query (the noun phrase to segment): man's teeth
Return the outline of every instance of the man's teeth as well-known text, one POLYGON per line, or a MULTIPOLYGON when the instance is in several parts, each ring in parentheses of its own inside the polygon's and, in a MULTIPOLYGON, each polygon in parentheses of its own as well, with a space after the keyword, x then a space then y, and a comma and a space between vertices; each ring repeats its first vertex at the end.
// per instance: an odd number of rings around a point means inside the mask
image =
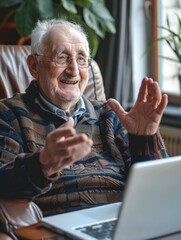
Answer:
POLYGON ((73 81, 61 80, 62 83, 69 84, 75 84, 79 81, 73 81))

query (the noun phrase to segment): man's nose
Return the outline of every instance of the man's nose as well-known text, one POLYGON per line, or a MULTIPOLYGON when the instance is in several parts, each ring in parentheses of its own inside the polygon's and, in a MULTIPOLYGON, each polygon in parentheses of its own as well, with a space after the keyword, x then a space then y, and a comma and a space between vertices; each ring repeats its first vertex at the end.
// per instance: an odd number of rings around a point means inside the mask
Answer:
POLYGON ((72 76, 77 76, 79 73, 79 68, 78 64, 76 60, 76 58, 72 58, 69 64, 66 69, 66 72, 72 76))

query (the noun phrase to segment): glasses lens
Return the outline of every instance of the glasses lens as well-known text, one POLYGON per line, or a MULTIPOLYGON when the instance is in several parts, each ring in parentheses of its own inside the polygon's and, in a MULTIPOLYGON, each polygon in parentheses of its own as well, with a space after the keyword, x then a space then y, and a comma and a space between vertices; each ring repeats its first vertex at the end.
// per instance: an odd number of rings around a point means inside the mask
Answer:
MULTIPOLYGON (((62 68, 66 67, 71 63, 72 59, 71 57, 64 54, 62 54, 56 57, 56 64, 58 67, 62 67, 62 68)), ((76 61, 79 67, 82 68, 87 68, 89 65, 89 57, 85 56, 78 56, 76 59, 76 61)))
POLYGON ((89 65, 89 58, 84 56, 80 56, 77 58, 77 62, 78 66, 84 68, 84 67, 88 67, 89 65))
POLYGON ((56 57, 56 60, 57 66, 64 67, 68 66, 68 65, 70 61, 68 56, 66 55, 60 55, 56 57))

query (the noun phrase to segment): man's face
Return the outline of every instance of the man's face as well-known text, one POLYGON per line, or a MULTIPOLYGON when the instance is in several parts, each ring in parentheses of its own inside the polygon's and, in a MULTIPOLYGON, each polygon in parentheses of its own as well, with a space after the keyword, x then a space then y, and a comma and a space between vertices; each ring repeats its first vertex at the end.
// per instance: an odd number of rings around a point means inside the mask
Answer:
POLYGON ((64 26, 55 26, 49 32, 45 42, 45 50, 42 58, 37 62, 38 76, 38 80, 42 95, 50 102, 59 107, 67 111, 74 107, 83 93, 88 81, 88 68, 80 68, 77 63, 76 60, 77 57, 88 56, 88 45, 86 40, 82 37, 80 33, 73 29, 68 28, 64 26), (67 67, 57 67, 55 63, 51 60, 58 56, 67 56, 72 59, 67 67))

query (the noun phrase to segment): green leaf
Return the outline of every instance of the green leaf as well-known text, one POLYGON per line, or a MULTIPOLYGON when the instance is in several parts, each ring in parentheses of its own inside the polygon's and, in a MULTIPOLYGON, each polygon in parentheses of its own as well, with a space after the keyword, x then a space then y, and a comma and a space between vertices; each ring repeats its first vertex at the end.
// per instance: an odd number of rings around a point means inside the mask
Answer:
MULTIPOLYGON (((78 24, 81 20, 82 19, 80 15, 69 12, 63 8, 60 7, 60 9, 55 9, 57 10, 56 13, 56 18, 60 19, 64 19, 72 22, 77 22, 78 24)), ((55 11, 54 12, 55 14, 55 11)))
MULTIPOLYGON (((177 19, 178 23, 178 32, 173 31, 171 28, 170 21, 168 16, 167 14, 166 21, 167 27, 161 26, 157 26, 167 31, 169 34, 166 36, 159 38, 158 41, 165 40, 168 45, 175 55, 180 63, 181 63, 181 20, 178 14, 176 14, 177 19)), ((169 59, 171 58, 167 57, 165 58, 169 59)))
POLYGON ((39 0, 34 0, 35 4, 31 6, 33 6, 33 10, 32 8, 33 11, 36 7, 38 11, 41 19, 47 19, 53 17, 54 13, 53 15, 53 5, 52 0, 43 0, 45 1, 39 0))
POLYGON ((67 10, 66 10, 60 5, 55 5, 54 3, 53 7, 54 17, 60 19, 66 19, 66 16, 69 15, 69 11, 68 13, 67 10))
POLYGON ((95 32, 102 38, 104 38, 106 30, 107 31, 113 33, 117 32, 116 31, 115 27, 114 20, 110 14, 108 10, 104 5, 99 2, 93 2, 89 7, 84 9, 83 12, 83 16, 86 23, 90 28, 94 29, 95 32))
POLYGON ((89 9, 85 8, 83 11, 83 13, 84 19, 87 25, 94 30, 99 37, 104 38, 105 34, 105 33, 102 29, 101 24, 100 26, 99 20, 89 9))
POLYGON ((21 36, 26 36, 30 34, 36 23, 38 19, 43 19, 52 17, 53 15, 52 1, 50 0, 43 0, 45 1, 39 0, 24 0, 23 2, 17 11, 15 17, 15 21, 17 29, 17 30, 21 36))
POLYGON ((18 4, 22 2, 22 0, 0 0, 0 7, 11 7, 18 4))
POLYGON ((91 56, 93 59, 96 54, 98 49, 99 42, 99 39, 96 33, 95 32, 95 31, 85 24, 85 23, 82 19, 80 15, 76 14, 69 14, 71 13, 67 14, 67 13, 64 15, 63 11, 60 17, 59 15, 59 18, 69 20, 67 21, 71 21, 81 25, 87 35, 88 40, 91 54, 91 56))
POLYGON ((180 35, 181 33, 181 20, 178 14, 176 14, 176 15, 178 22, 178 31, 180 35))
POLYGON ((109 11, 101 2, 95 1, 93 2, 92 3, 89 8, 92 13, 93 13, 98 17, 101 19, 105 20, 106 21, 114 21, 114 20, 109 11))
POLYGON ((115 22, 113 21, 107 21, 105 24, 105 20, 100 20, 100 23, 102 27, 104 30, 112 33, 116 33, 115 22))
POLYGON ((77 13, 77 11, 74 0, 61 0, 62 2, 62 6, 69 12, 73 13, 77 13))
POLYGON ((169 29, 170 27, 170 23, 168 15, 166 17, 166 22, 169 29))
POLYGON ((82 25, 85 30, 85 31, 87 34, 89 44, 91 57, 94 58, 97 52, 99 44, 99 39, 97 35, 94 30, 90 28, 84 23, 83 25, 82 25))
POLYGON ((76 4, 81 7, 84 8, 89 6, 92 1, 93 0, 76 0, 76 4))
POLYGON ((162 26, 158 26, 158 27, 163 29, 169 32, 171 34, 169 35, 175 36, 180 38, 179 34, 178 34, 172 30, 166 27, 162 26))

